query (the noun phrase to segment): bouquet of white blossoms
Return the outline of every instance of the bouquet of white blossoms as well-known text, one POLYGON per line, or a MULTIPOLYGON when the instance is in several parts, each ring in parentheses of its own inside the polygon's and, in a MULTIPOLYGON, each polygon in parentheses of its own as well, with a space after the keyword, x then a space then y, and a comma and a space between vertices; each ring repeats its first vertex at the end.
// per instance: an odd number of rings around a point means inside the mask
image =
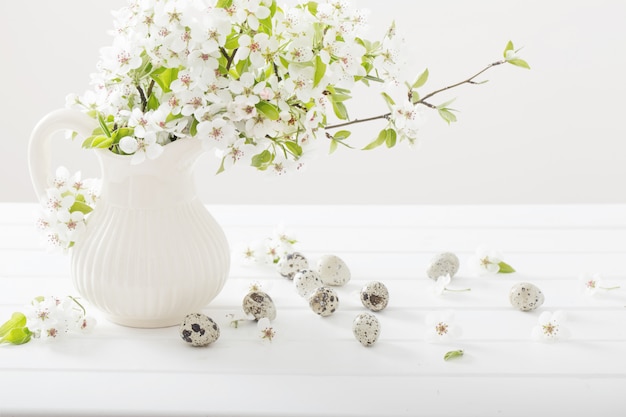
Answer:
MULTIPOLYGON (((304 161, 315 154, 320 142, 327 143, 331 153, 340 145, 350 147, 348 125, 380 119, 386 124, 364 149, 371 149, 384 145, 391 148, 401 141, 412 143, 416 140, 420 119, 420 108, 433 109, 448 123, 457 120, 448 103, 434 104, 430 99, 437 94, 464 84, 478 84, 474 80, 489 68, 506 63, 528 68, 528 64, 518 57, 511 41, 506 45, 503 58, 488 65, 468 79, 425 94, 419 93, 429 77, 426 69, 411 82, 399 81, 401 41, 392 23, 380 41, 365 40, 366 13, 352 7, 347 0, 310 1, 291 7, 278 7, 275 0, 131 0, 128 5, 114 13, 114 39, 112 45, 102 49, 97 73, 92 75, 93 89, 80 96, 69 95, 68 106, 82 110, 97 119, 99 127, 82 143, 84 148, 102 148, 121 155, 128 155, 132 164, 159 157, 168 143, 179 140, 198 140, 222 159, 218 173, 236 163, 248 165, 262 171, 278 174, 300 169, 304 161), (350 119, 346 104, 357 84, 365 86, 394 86, 388 90, 380 88, 380 96, 389 108, 386 113, 362 119, 350 119), (407 87, 400 99, 393 100, 391 90, 407 87)), ((48 192, 48 211, 38 224, 52 247, 67 249, 76 242, 85 228, 86 216, 94 207, 96 195, 79 176, 61 169, 48 192)))
POLYGON ((85 110, 99 121, 99 127, 82 144, 88 148, 106 148, 121 155, 132 155, 132 164, 158 156, 171 141, 193 138, 201 141, 221 158, 220 171, 237 162, 245 162, 260 170, 281 174, 291 169, 298 169, 312 150, 315 141, 326 140, 332 152, 340 145, 350 146, 346 140, 351 132, 339 128, 365 120, 386 119, 386 125, 366 148, 370 149, 384 144, 390 148, 400 141, 415 142, 419 123, 418 106, 434 107, 447 122, 456 120, 447 104, 434 105, 427 100, 441 91, 466 83, 490 67, 507 62, 521 66, 528 65, 516 56, 511 43, 506 47, 504 60, 495 62, 468 80, 422 96, 417 91, 427 80, 428 72, 424 71, 414 82, 406 83, 407 93, 398 103, 386 92, 381 93, 389 108, 388 113, 363 120, 350 120, 346 105, 356 84, 368 85, 375 83, 398 84, 399 41, 393 24, 380 41, 371 41, 362 37, 366 24, 366 12, 354 9, 347 0, 311 1, 291 7, 279 8, 275 0, 134 0, 115 14, 115 36, 112 45, 102 50, 98 73, 93 75, 93 89, 80 97, 73 95, 68 98, 68 105, 85 110))

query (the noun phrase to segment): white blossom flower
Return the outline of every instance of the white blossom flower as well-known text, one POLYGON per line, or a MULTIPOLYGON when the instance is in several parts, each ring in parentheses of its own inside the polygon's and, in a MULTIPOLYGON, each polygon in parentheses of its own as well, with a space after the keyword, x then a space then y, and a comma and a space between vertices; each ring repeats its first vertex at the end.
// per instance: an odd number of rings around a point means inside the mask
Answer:
POLYGON ((433 291, 436 295, 440 296, 444 294, 445 291, 447 286, 451 281, 450 273, 437 278, 433 285, 433 291))
POLYGON ((224 150, 217 148, 215 152, 217 157, 221 159, 225 169, 237 163, 250 165, 252 158, 258 151, 254 145, 246 142, 245 139, 238 139, 224 150))
POLYGON ((76 211, 72 212, 68 211, 59 211, 57 214, 58 226, 58 230, 63 239, 69 241, 76 241, 85 230, 85 221, 84 214, 80 211, 76 211))
POLYGON ((34 337, 45 339, 53 339, 68 333, 88 331, 95 326, 95 319, 87 316, 83 306, 73 297, 68 296, 63 298, 52 296, 46 297, 37 297, 27 308, 27 325, 34 337))
POLYGON ((259 20, 269 17, 270 13, 269 8, 265 6, 261 0, 240 0, 236 3, 238 3, 237 13, 241 21, 245 20, 249 26, 253 31, 257 31, 259 28, 259 20))
POLYGON ((585 294, 592 296, 597 295, 600 290, 607 291, 621 288, 618 286, 607 286, 599 273, 590 274, 588 273, 584 273, 579 276, 579 281, 583 290, 585 294))
POLYGON ((297 241, 292 232, 287 229, 283 224, 279 224, 270 235, 261 240, 241 245, 239 252, 242 256, 238 257, 247 263, 254 262, 262 265, 277 266, 282 258, 288 254, 295 252, 295 245, 297 241))
POLYGON ((260 241, 247 242, 249 243, 235 245, 233 251, 233 259, 240 260, 245 266, 252 265, 259 263, 263 253, 264 253, 264 246, 263 242, 259 240, 260 241))
POLYGON ((262 340, 270 342, 272 341, 276 334, 276 332, 273 327, 269 318, 265 317, 259 319, 257 323, 257 328, 259 331, 260 335, 259 335, 262 340))
POLYGON ((225 150, 235 142, 237 138, 234 126, 222 117, 217 117, 209 120, 200 122, 197 127, 198 135, 202 138, 206 138, 207 142, 210 142, 209 146, 215 147, 216 149, 225 150))
POLYGON ((47 189, 47 199, 44 205, 51 212, 57 212, 62 211, 69 210, 74 203, 76 199, 74 195, 70 194, 63 193, 55 186, 52 188, 47 189))
POLYGON ((227 109, 227 115, 230 120, 234 121, 238 121, 247 120, 257 115, 257 110, 255 104, 259 101, 258 97, 254 96, 249 98, 245 96, 237 96, 234 101, 229 103, 227 109))
POLYGON ((432 287, 433 293, 438 296, 442 296, 446 292, 461 292, 470 291, 470 288, 460 289, 451 289, 447 287, 451 283, 451 278, 450 274, 446 274, 437 278, 437 280, 433 282, 432 287))
POLYGON ((533 328, 532 333, 533 340, 541 341, 554 342, 554 341, 566 339, 569 337, 569 331, 563 324, 566 320, 566 316, 564 312, 559 310, 553 313, 546 311, 541 314, 538 320, 538 325, 533 328))
POLYGON ((445 342, 453 340, 460 336, 461 330, 459 326, 454 323, 455 313, 452 311, 445 311, 443 312, 434 312, 428 313, 425 319, 425 323, 427 327, 425 338, 426 341, 431 342, 445 342))
POLYGON ((131 164, 135 165, 143 162, 146 158, 151 159, 157 158, 163 151, 162 146, 156 142, 156 134, 153 132, 147 132, 145 138, 141 138, 129 136, 126 136, 121 139, 119 143, 120 148, 127 154, 132 154, 131 164))
MULTIPOLYGON (((269 36, 265 33, 256 33, 253 38, 246 34, 239 37, 239 47, 235 56, 235 60, 243 60, 249 57, 252 64, 257 68, 262 68, 267 64, 266 57, 267 52, 270 52, 269 57, 274 56, 270 49, 269 36)), ((272 58, 269 62, 273 62, 272 58)))
POLYGON ((514 272, 514 269, 503 261, 503 255, 498 251, 484 247, 478 247, 473 258, 472 258, 470 263, 477 275, 481 275, 514 272))
POLYGON ((92 210, 96 203, 99 193, 100 182, 92 179, 81 179, 80 171, 72 174, 64 167, 59 167, 56 171, 55 178, 51 181, 50 186, 46 189, 47 199, 44 203, 46 209, 39 217, 36 222, 37 226, 51 249, 55 250, 59 249, 68 250, 86 229, 86 214, 92 210))

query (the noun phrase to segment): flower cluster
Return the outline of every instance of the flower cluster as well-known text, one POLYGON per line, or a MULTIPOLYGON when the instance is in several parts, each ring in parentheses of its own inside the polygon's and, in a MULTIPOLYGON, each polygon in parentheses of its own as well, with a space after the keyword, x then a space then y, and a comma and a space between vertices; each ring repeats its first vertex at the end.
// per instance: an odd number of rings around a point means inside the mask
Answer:
POLYGON ((95 324, 95 320, 87 315, 83 306, 78 302, 76 298, 69 296, 62 298, 52 296, 47 297, 38 297, 34 299, 26 315, 28 320, 28 327, 35 337, 46 338, 55 338, 68 333, 77 332, 81 332, 92 329, 95 324))
MULTIPOLYGON (((314 154, 316 140, 327 139, 331 152, 351 134, 343 129, 331 135, 327 129, 357 122, 349 119, 346 103, 351 97, 351 89, 357 84, 398 85, 400 42, 393 24, 380 41, 365 40, 366 13, 355 8, 346 0, 311 1, 291 7, 279 8, 275 0, 131 0, 130 4, 115 13, 113 44, 102 50, 97 72, 92 79, 93 89, 81 96, 69 95, 67 105, 83 110, 98 120, 100 127, 82 143, 86 148, 107 148, 118 154, 131 155, 133 164, 159 156, 164 145, 176 140, 196 137, 221 158, 220 171, 235 163, 244 162, 260 170, 279 174, 302 167, 307 156, 314 154), (332 118, 348 122, 331 125, 332 118)), ((413 83, 405 83, 409 91, 397 103, 388 93, 382 93, 390 112, 370 119, 386 119, 387 125, 367 149, 385 144, 390 147, 403 140, 415 142, 420 122, 418 107, 435 108, 449 123, 455 117, 445 105, 436 106, 425 100, 446 88, 421 97, 416 91, 427 81, 427 70, 413 83)), ((508 43, 504 58, 486 68, 506 62, 527 67, 526 63, 511 53, 513 46, 508 43)), ((454 86, 472 82, 475 76, 454 86)))
POLYGON ((532 338, 538 341, 552 342, 569 338, 569 330, 565 328, 564 323, 566 320, 566 316, 565 312, 559 310, 554 312, 544 311, 538 319, 538 323, 532 330, 532 338))
POLYGON ((298 242, 290 231, 286 230, 283 225, 279 225, 276 229, 273 230, 271 235, 261 240, 244 244, 235 251, 235 257, 241 259, 247 264, 256 264, 274 266, 278 266, 279 263, 286 255, 294 252, 294 245, 298 242))
POLYGON ((472 265, 477 275, 486 275, 502 273, 510 273, 515 272, 515 269, 510 265, 503 261, 503 255, 498 251, 488 248, 482 247, 478 247, 475 252, 475 254, 472 259, 472 265))
POLYGON ((99 180, 82 180, 79 172, 72 174, 64 167, 59 167, 50 187, 46 190, 47 198, 43 205, 45 209, 43 214, 37 221, 37 225, 51 247, 65 250, 73 246, 85 229, 86 223, 85 216, 93 210, 99 193, 99 180))
POLYGON ((61 298, 54 296, 36 297, 27 308, 27 313, 15 312, 11 318, 0 327, 0 343, 23 344, 29 342, 32 338, 53 339, 69 333, 77 333, 91 330, 96 324, 95 320, 87 315, 84 307, 72 296, 61 298))

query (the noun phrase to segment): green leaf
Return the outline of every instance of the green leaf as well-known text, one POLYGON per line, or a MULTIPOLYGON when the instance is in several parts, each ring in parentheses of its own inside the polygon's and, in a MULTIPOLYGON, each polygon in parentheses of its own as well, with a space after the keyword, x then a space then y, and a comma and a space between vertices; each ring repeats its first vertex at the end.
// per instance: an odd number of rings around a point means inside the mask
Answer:
POLYGON ((158 100, 154 94, 150 94, 150 95, 147 101, 147 110, 157 110, 160 105, 158 100))
POLYGON ((266 117, 271 120, 278 120, 280 117, 280 113, 278 107, 266 101, 262 100, 255 104, 256 109, 260 112, 266 117))
POLYGON ((194 117, 192 120, 189 131, 191 136, 196 136, 197 134, 197 127, 199 123, 199 121, 194 117))
POLYGON ((515 272, 515 269, 511 266, 508 264, 504 262, 500 262, 498 265, 500 269, 499 269, 498 273, 511 273, 515 272))
POLYGON ((317 87, 320 82, 324 76, 326 71, 327 66, 322 60, 319 54, 318 54, 315 59, 315 64, 314 83, 313 87, 317 87))
POLYGON ((446 108, 456 100, 457 99, 452 99, 450 100, 445 102, 437 106, 438 110, 440 108, 446 108))
POLYGON ((8 332, 14 328, 25 327, 27 322, 26 316, 22 313, 18 312, 14 312, 9 320, 3 324, 0 328, 0 337, 5 336, 8 332))
POLYGON ((416 80, 413 84, 411 89, 416 89, 423 86, 427 81, 429 76, 429 73, 428 69, 425 69, 416 80))
POLYGON ((336 140, 331 140, 330 146, 329 149, 329 154, 331 154, 335 152, 337 150, 338 146, 338 141, 336 140))
POLYGON ((170 92, 171 90, 170 88, 171 82, 177 79, 179 68, 168 68, 160 67, 153 71, 149 76, 157 83, 164 93, 170 92))
POLYGON ((307 3, 306 6, 309 12, 310 13, 314 16, 316 16, 317 15, 318 3, 313 1, 311 1, 307 3))
POLYGON ((246 60, 240 60, 235 66, 237 74, 241 75, 248 71, 250 67, 251 63, 249 59, 244 59, 246 60))
POLYGON ((287 68, 289 67, 289 62, 282 54, 278 56, 281 63, 281 66, 286 69, 287 68))
POLYGON ((446 352, 444 356, 444 360, 447 361, 451 359, 462 357, 464 355, 464 351, 462 350, 453 350, 455 351, 450 351, 446 352))
POLYGON ((99 125, 102 130, 107 137, 111 137, 111 133, 101 113, 97 113, 97 117, 99 125))
POLYGON ((390 107, 394 105, 395 105, 395 101, 387 93, 383 92, 381 93, 386 102, 390 107))
POLYGON ((239 39, 240 35, 239 33, 235 33, 227 37, 224 47, 226 50, 231 51, 239 47, 239 39))
POLYGON ((386 142, 387 138, 387 129, 384 129, 380 131, 378 136, 376 140, 373 141, 364 147, 363 150, 370 150, 376 148, 386 142))
POLYGON ((81 212, 85 215, 89 213, 93 210, 90 206, 83 202, 78 200, 74 202, 74 203, 70 208, 70 212, 80 211, 81 212))
POLYGON ((451 109, 445 108, 439 108, 437 109, 439 114, 443 119, 445 121, 449 124, 457 121, 456 115, 452 113, 451 109))
POLYGON ((97 137, 95 136, 88 136, 83 142, 81 146, 84 148, 90 148, 94 147, 92 146, 93 140, 97 137))
POLYGON ((269 35, 272 35, 272 27, 273 29, 272 22, 272 15, 270 14, 267 18, 259 20, 259 32, 265 33, 269 35))
POLYGON ((524 68, 529 69, 530 69, 530 67, 528 63, 522 59, 518 58, 512 58, 514 59, 507 60, 507 62, 513 65, 524 68))
POLYGON ((264 170, 268 168, 272 162, 274 158, 274 156, 271 152, 267 150, 263 150, 262 152, 252 157, 251 165, 259 169, 260 170, 264 170))
POLYGON ((214 7, 219 8, 228 8, 232 5, 233 1, 234 0, 218 0, 216 6, 214 7))
POLYGON ((221 161, 220 165, 216 173, 217 174, 218 174, 225 171, 225 160, 227 156, 226 156, 222 158, 221 161))
POLYGON ((363 80, 376 81, 374 82, 384 83, 385 81, 385 80, 379 77, 373 76, 368 74, 364 78, 363 76, 363 80))
POLYGON ((89 147, 94 148, 100 147, 101 144, 105 142, 110 140, 112 138, 102 135, 97 135, 99 136, 94 136, 89 147))
POLYGON ((113 138, 101 135, 96 137, 95 137, 91 144, 92 149, 93 148, 106 148, 110 147, 113 142, 113 138))
POLYGON ((395 146, 397 138, 397 134, 395 130, 390 128, 387 131, 385 143, 388 149, 394 146, 395 146))
POLYGON ((330 101, 332 102, 334 112, 337 117, 342 120, 347 120, 348 118, 348 114, 346 106, 340 101, 336 101, 334 96, 332 95, 330 96, 334 98, 330 101))
POLYGON ((294 141, 286 141, 285 140, 284 145, 290 153, 296 157, 300 157, 301 156, 303 151, 302 150, 301 146, 294 141))
POLYGON ((19 345, 24 344, 30 341, 32 333, 27 327, 20 327, 18 328, 14 328, 9 331, 5 336, 0 339, 0 343, 10 343, 15 345, 19 345))
POLYGON ((508 42, 503 52, 503 55, 505 59, 507 55, 508 50, 509 51, 514 50, 514 46, 512 42, 513 41, 508 41, 508 42))
POLYGON ((340 130, 333 135, 333 139, 341 141, 347 139, 351 134, 351 132, 346 130, 340 130))

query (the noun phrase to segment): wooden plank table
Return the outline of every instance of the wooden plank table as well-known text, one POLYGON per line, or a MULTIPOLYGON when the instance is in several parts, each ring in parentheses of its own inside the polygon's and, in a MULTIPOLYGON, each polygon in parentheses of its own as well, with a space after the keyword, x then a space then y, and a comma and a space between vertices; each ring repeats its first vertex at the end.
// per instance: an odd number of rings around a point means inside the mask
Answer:
MULTIPOLYGON (((99 320, 93 332, 50 341, 34 340, 22 346, 0 345, 0 416, 85 416, 89 415, 158 416, 484 416, 509 415, 626 416, 626 205, 503 206, 246 206, 211 205, 207 206, 223 227, 232 247, 268 237, 281 222, 298 237, 296 248, 314 264, 324 253, 340 256, 352 271, 352 281, 336 289, 340 299, 339 311, 325 319, 314 314, 291 282, 270 268, 243 265, 235 256, 225 289, 203 312, 218 321, 222 337, 207 348, 194 348, 181 341, 177 328, 133 329, 109 323, 93 308, 87 310, 99 320), (390 306, 376 314, 382 327, 379 341, 371 348, 362 347, 352 335, 351 324, 356 315, 368 311, 360 304, 359 289, 369 281, 382 281, 390 291, 390 306), (252 321, 232 328, 228 314, 241 314, 241 302, 252 282, 258 282, 273 298, 279 314, 273 324, 277 336, 270 342, 264 341, 252 321), (449 287, 472 290, 435 296, 425 270, 432 256, 449 250, 461 258, 461 268, 449 287), (500 250, 518 272, 478 277, 470 267, 470 257, 481 244, 500 250), (536 342, 530 335, 542 311, 566 311, 570 339, 549 343, 536 342), (462 334, 458 339, 443 344, 426 341, 426 314, 453 310, 462 334), (545 295, 545 304, 533 312, 520 312, 509 305, 508 292, 514 284, 526 281, 539 286, 545 295), (599 273, 607 283, 622 288, 590 296, 581 291, 580 274, 599 273), (445 352, 463 348, 465 356, 444 362, 445 352)), ((44 251, 34 224, 36 205, 0 203, 0 321, 4 321, 38 295, 75 295, 69 275, 69 257, 44 251)))

